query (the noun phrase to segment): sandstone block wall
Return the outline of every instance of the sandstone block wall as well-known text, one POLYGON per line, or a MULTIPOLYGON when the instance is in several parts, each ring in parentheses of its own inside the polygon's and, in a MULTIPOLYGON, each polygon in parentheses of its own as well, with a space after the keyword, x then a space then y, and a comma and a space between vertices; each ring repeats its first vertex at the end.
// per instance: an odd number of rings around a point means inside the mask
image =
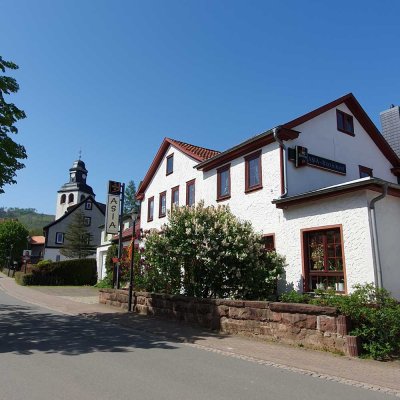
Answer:
MULTIPOLYGON (((338 315, 335 308, 300 304, 272 302, 190 298, 185 296, 160 294, 144 292, 134 292, 132 301, 134 308, 134 312, 145 315, 154 315, 185 322, 221 332, 249 336, 317 349, 343 353, 348 353, 347 346, 348 320, 343 315, 338 315)), ((101 289, 99 302, 104 304, 127 309, 128 303, 128 290, 101 289)))

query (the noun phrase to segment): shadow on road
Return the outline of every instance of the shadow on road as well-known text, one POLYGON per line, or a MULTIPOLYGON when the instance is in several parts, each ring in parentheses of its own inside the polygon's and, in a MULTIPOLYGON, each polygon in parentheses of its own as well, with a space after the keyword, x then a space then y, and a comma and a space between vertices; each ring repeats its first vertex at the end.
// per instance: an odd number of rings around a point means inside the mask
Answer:
POLYGON ((159 335, 167 334, 168 341, 181 340, 193 341, 200 338, 196 337, 189 337, 188 332, 184 333, 185 339, 178 333, 176 335, 166 332, 166 328, 157 329, 157 325, 162 326, 163 322, 151 321, 147 318, 138 316, 133 316, 109 314, 102 315, 103 322, 82 316, 73 316, 42 312, 26 306, 2 304, 0 308, 0 353, 12 353, 24 355, 28 355, 34 352, 55 353, 66 355, 76 355, 95 352, 132 352, 135 348, 148 349, 152 348, 171 349, 178 348, 159 335), (134 330, 121 329, 117 324, 129 326, 134 330))

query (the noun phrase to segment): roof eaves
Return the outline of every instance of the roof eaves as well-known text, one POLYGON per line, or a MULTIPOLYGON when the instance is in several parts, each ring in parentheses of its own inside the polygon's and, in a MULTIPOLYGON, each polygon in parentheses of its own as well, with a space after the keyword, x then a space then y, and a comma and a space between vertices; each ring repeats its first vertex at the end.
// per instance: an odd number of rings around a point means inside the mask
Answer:
POLYGON ((327 187, 311 191, 280 199, 275 199, 271 202, 278 208, 284 208, 301 203, 305 201, 311 201, 321 196, 332 195, 338 195, 353 191, 370 188, 375 190, 381 188, 384 184, 388 184, 389 187, 397 191, 400 191, 400 185, 388 182, 379 178, 372 178, 368 177, 336 185, 327 187))

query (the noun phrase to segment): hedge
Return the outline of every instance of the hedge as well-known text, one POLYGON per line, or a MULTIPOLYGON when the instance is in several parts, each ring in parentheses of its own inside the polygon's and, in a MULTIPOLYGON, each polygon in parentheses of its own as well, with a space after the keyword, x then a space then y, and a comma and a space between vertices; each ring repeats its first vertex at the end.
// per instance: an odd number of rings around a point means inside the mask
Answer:
POLYGON ((76 259, 64 261, 47 263, 33 266, 31 273, 25 274, 21 272, 17 272, 15 275, 16 282, 22 285, 94 285, 97 281, 97 268, 95 259, 76 259))

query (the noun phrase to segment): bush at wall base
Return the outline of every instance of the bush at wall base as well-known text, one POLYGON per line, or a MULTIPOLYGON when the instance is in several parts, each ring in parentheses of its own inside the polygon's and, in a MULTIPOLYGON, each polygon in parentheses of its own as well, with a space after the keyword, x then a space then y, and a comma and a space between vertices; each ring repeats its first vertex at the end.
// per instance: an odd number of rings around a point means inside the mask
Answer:
POLYGON ((74 259, 76 260, 71 260, 56 262, 48 262, 40 264, 34 266, 31 273, 25 274, 22 272, 15 273, 15 278, 16 282, 22 285, 94 285, 97 281, 97 268, 95 259, 74 259))

